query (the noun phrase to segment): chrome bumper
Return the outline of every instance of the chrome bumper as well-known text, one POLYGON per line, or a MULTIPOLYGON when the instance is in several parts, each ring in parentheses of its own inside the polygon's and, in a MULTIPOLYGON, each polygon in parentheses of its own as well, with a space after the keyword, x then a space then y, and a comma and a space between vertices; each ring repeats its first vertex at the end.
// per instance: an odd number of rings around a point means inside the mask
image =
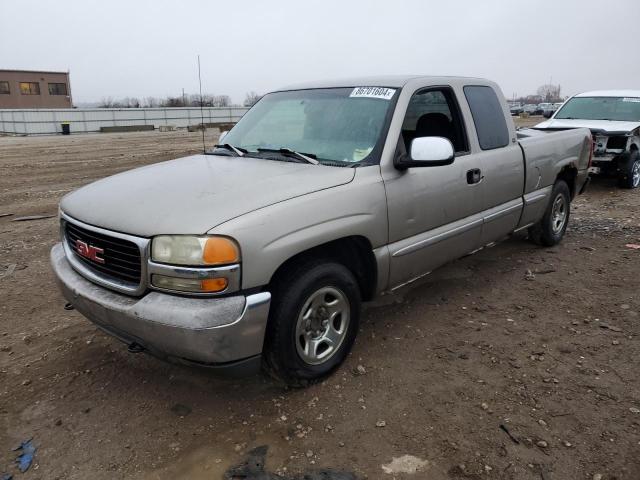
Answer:
POLYGON ((129 344, 136 343, 156 355, 184 361, 215 366, 222 366, 252 358, 258 360, 262 350, 271 296, 267 291, 247 296, 242 295, 218 298, 194 298, 177 296, 158 292, 151 292, 140 298, 122 295, 90 282, 75 271, 67 260, 62 244, 56 244, 51 251, 51 263, 58 283, 65 298, 82 314, 102 329, 129 344))

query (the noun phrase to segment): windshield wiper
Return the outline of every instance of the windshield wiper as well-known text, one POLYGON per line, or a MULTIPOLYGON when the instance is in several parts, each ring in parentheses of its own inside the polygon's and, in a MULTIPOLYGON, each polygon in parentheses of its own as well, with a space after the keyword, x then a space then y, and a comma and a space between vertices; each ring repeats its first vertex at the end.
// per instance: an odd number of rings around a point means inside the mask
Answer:
POLYGON ((270 152, 279 153, 284 156, 288 156, 298 158, 303 160, 311 164, 317 165, 320 163, 315 159, 316 155, 307 153, 302 153, 286 148, 273 149, 267 148, 258 148, 257 151, 260 152, 270 152))
POLYGON ((226 149, 235 153, 236 155, 237 156, 242 157, 249 151, 245 149, 240 147, 236 147, 228 143, 224 143, 226 144, 219 144, 215 145, 215 148, 219 148, 226 149))

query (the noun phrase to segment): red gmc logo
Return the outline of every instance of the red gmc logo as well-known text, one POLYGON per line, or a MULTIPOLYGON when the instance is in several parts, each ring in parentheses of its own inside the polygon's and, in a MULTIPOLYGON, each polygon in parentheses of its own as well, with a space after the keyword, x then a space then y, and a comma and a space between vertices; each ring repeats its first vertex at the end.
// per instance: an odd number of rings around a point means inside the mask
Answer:
POLYGON ((78 254, 97 263, 104 264, 105 260, 98 255, 104 254, 104 250, 101 248, 95 247, 81 240, 77 239, 75 243, 76 243, 76 250, 78 254))

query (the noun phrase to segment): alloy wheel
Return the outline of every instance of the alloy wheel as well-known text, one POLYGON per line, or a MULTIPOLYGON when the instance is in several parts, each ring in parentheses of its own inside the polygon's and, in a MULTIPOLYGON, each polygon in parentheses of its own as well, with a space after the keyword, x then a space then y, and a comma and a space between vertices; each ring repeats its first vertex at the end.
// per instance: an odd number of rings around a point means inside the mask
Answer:
POLYGON ((301 359, 309 365, 319 365, 330 359, 338 350, 346 337, 350 319, 350 305, 346 295, 340 290, 334 287, 323 287, 311 294, 304 303, 297 320, 295 334, 296 350, 301 359))

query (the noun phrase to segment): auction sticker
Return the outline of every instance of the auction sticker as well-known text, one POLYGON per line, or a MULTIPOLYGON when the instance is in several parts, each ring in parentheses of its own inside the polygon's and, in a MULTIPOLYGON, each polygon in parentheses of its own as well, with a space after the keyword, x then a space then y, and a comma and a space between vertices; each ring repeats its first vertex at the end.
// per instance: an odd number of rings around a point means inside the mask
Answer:
POLYGON ((390 100, 393 96, 396 90, 388 88, 382 87, 357 87, 353 89, 349 97, 356 98, 375 98, 379 99, 390 100))

